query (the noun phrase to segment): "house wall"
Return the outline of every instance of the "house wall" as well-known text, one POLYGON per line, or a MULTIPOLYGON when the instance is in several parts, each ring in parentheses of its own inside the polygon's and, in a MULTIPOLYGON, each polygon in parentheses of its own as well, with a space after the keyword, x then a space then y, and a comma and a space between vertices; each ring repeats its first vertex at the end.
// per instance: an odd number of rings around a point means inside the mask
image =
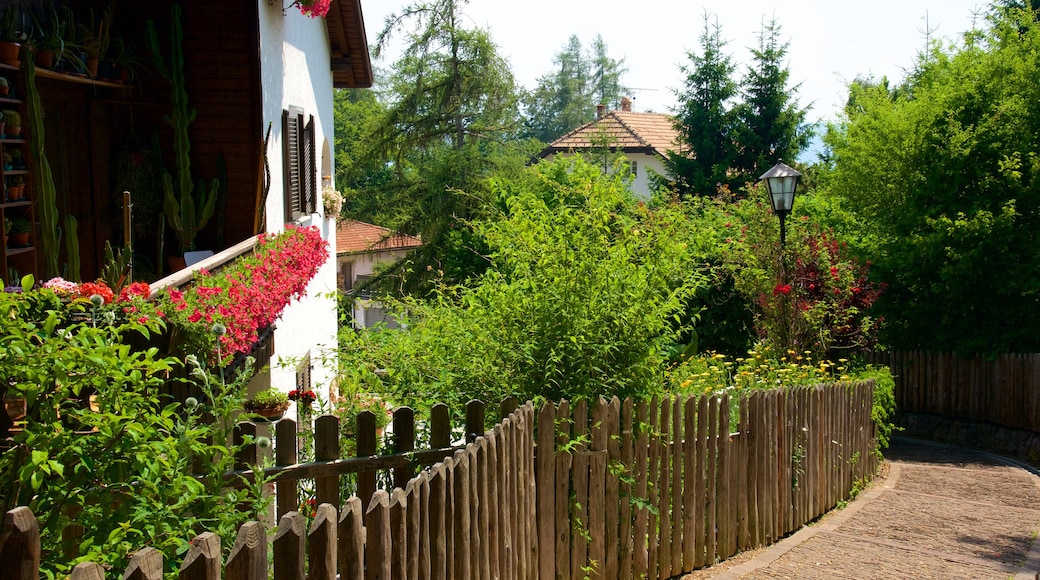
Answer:
MULTIPOLYGON (((667 175, 662 159, 655 155, 622 153, 627 160, 637 163, 636 174, 629 188, 638 199, 647 200, 651 197, 652 189, 650 178, 652 174, 661 175, 667 175)), ((568 152, 546 155, 545 160, 552 160, 558 155, 567 158, 576 155, 568 152)))
MULTIPOLYGON (((333 91, 328 38, 324 19, 304 17, 295 7, 283 8, 287 3, 257 0, 260 26, 261 104, 264 132, 271 124, 271 134, 267 149, 267 157, 271 174, 271 189, 265 204, 268 233, 284 230, 284 212, 282 111, 290 106, 301 107, 307 115, 314 115, 316 124, 317 167, 331 167, 331 160, 322 158, 330 153, 333 136, 333 91)), ((274 360, 299 360, 310 351, 312 365, 312 387, 327 395, 335 374, 335 353, 338 348, 337 327, 335 237, 335 222, 316 213, 298 220, 303 226, 318 225, 329 244, 330 257, 309 286, 307 298, 290 305, 277 324, 274 360)), ((281 366, 272 362, 271 385, 287 391, 296 388, 296 365, 281 366)), ((319 199, 318 209, 323 212, 319 199)))

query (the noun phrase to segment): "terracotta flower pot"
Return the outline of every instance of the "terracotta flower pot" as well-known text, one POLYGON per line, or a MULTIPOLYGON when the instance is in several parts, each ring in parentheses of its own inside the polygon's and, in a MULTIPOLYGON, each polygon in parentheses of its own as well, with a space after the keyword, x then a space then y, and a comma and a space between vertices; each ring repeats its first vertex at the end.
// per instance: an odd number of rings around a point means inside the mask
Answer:
POLYGON ((19 201, 24 199, 24 185, 15 185, 7 187, 8 197, 8 201, 19 201))
POLYGON ((0 42, 0 62, 16 67, 20 65, 19 57, 21 45, 15 42, 0 42))
POLYGON ((14 233, 9 235, 9 247, 23 247, 28 246, 29 238, 29 233, 14 233))

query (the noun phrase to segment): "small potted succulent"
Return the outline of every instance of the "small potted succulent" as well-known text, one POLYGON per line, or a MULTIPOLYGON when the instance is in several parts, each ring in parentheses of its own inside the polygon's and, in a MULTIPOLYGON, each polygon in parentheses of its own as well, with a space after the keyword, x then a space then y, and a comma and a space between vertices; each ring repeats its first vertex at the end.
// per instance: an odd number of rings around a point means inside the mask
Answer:
POLYGON ((11 180, 7 187, 7 193, 8 201, 22 201, 25 197, 25 180, 20 174, 11 178, 11 180))
POLYGON ((281 391, 274 387, 271 387, 257 393, 245 402, 245 410, 249 413, 260 417, 265 420, 271 421, 279 419, 289 407, 289 399, 287 393, 281 391))

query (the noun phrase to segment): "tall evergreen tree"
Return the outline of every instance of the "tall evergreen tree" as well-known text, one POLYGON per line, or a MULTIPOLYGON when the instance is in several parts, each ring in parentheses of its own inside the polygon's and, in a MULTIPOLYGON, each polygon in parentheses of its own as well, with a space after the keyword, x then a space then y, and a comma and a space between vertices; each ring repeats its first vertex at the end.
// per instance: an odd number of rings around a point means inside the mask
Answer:
POLYGON ((752 60, 741 83, 742 103, 735 108, 737 120, 735 138, 738 144, 737 154, 732 168, 738 183, 757 180, 759 175, 781 159, 791 162, 807 147, 812 135, 811 129, 805 124, 807 109, 799 108, 796 96, 799 85, 788 87, 790 73, 784 61, 790 43, 780 41, 781 26, 773 19, 762 26, 758 36, 758 47, 752 50, 752 60))
POLYGON ((572 35, 563 49, 554 56, 555 71, 539 77, 537 87, 524 98, 526 135, 547 143, 576 128, 595 119, 596 104, 604 104, 616 108, 627 89, 621 83, 621 79, 627 71, 623 59, 617 60, 609 57, 607 46, 599 34, 594 40, 591 53, 585 49, 577 35, 572 35))
POLYGON ((668 170, 675 182, 675 187, 681 195, 713 195, 720 186, 729 184, 728 172, 736 155, 733 137, 735 129, 736 117, 732 109, 733 99, 737 96, 738 86, 733 77, 735 66, 730 55, 724 52, 727 42, 722 39, 720 26, 716 17, 714 24, 705 13, 703 31, 700 38, 701 53, 687 52, 689 64, 680 68, 686 76, 684 88, 677 92, 676 126, 683 146, 681 151, 670 154, 667 163, 668 170))

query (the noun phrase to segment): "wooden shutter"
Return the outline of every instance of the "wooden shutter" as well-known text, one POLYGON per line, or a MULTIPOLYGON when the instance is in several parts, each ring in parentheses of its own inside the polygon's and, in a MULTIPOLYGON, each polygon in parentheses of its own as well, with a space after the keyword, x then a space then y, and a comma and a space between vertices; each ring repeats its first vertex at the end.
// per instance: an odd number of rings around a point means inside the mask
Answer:
POLYGON ((301 180, 303 167, 300 153, 302 110, 291 106, 288 110, 283 110, 283 135, 285 222, 290 222, 300 217, 303 212, 303 192, 301 180))
POLYGON ((310 352, 308 352, 300 362, 296 370, 296 389, 300 391, 307 391, 312 389, 312 368, 310 352))
POLYGON ((315 126, 314 117, 310 116, 304 129, 301 141, 301 157, 303 174, 301 177, 303 201, 303 212, 309 214, 317 211, 317 196, 318 192, 315 138, 315 126))

